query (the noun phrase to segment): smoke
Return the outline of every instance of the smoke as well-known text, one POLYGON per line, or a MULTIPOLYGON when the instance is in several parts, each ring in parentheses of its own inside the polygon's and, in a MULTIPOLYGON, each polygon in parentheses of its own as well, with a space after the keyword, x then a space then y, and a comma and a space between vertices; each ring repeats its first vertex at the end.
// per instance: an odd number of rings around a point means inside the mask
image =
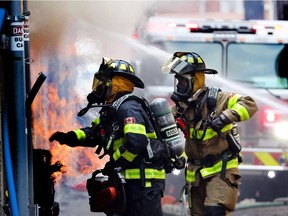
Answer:
MULTIPOLYGON (((32 1, 30 4, 31 15, 30 20, 30 32, 31 41, 37 46, 39 42, 46 48, 50 50, 54 50, 63 44, 70 41, 62 41, 62 36, 68 33, 74 36, 80 36, 84 34, 90 34, 90 37, 97 39, 99 35, 95 34, 94 28, 96 27, 119 33, 126 36, 131 36, 137 22, 143 17, 145 10, 154 3, 151 1, 64 1, 60 2, 52 1, 32 1), (88 26, 80 26, 84 24, 88 26)), ((119 52, 112 46, 108 46, 112 42, 105 40, 105 36, 101 40, 102 46, 111 49, 110 53, 119 52)))
MULTIPOLYGON (((46 74, 48 73, 48 82, 56 82, 63 81, 59 90, 60 96, 70 97, 71 93, 71 89, 75 89, 82 100, 84 99, 91 89, 93 74, 98 68, 101 61, 102 57, 116 58, 120 58, 128 61, 132 58, 134 51, 130 44, 124 43, 123 38, 131 38, 133 32, 139 21, 145 19, 146 10, 153 5, 153 1, 62 1, 58 2, 54 1, 31 1, 29 5, 30 17, 30 44, 33 62, 35 63, 31 65, 32 71, 38 65, 47 69, 46 74), (112 33, 117 33, 120 37, 116 37, 112 33)), ((34 79, 39 72, 40 71, 34 71, 34 79)))

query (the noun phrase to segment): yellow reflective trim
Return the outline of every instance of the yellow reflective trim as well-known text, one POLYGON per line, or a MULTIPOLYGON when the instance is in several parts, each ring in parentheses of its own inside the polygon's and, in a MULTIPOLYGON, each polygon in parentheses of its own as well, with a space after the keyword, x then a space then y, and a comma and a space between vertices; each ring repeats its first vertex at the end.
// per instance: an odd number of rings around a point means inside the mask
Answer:
MULTIPOLYGON (((223 161, 221 160, 211 167, 206 167, 201 169, 200 172, 203 178, 207 177, 208 176, 216 173, 221 172, 222 166, 223 161)), ((237 168, 238 166, 238 158, 235 158, 227 162, 227 164, 226 169, 237 168)))
MULTIPOLYGON (((212 128, 207 128, 205 135, 203 138, 203 140, 208 140, 212 138, 217 135, 217 131, 216 133, 212 128)), ((227 124, 229 125, 225 125, 221 131, 224 132, 231 130, 233 126, 233 124, 227 124)), ((203 135, 204 131, 202 130, 197 130, 197 131, 196 135, 199 140, 203 135)), ((190 136, 191 140, 193 138, 193 134, 195 130, 194 128, 190 128, 190 136)))
POLYGON ((86 135, 84 131, 80 129, 76 129, 78 130, 73 130, 77 137, 77 140, 82 141, 84 141, 86 139, 86 135))
POLYGON ((92 125, 95 126, 99 124, 100 124, 100 117, 97 118, 92 121, 92 125))
MULTIPOLYGON (((164 169, 160 170, 149 168, 145 168, 145 179, 165 179, 165 171, 164 169)), ((140 179, 141 177, 140 173, 140 169, 136 168, 134 169, 127 169, 122 171, 122 173, 125 179, 140 179)))
MULTIPOLYGON (((194 63, 194 58, 190 57, 188 57, 187 60, 188 63, 194 63)), ((185 57, 186 59, 186 56, 185 57)))
POLYGON ((237 94, 233 95, 230 99, 229 97, 228 104, 227 106, 229 106, 227 107, 231 109, 236 103, 237 105, 238 98, 241 96, 237 94))
POLYGON ((135 73, 133 68, 130 64, 129 67, 130 72, 135 73))
POLYGON ((120 145, 121 147, 123 143, 126 142, 126 138, 123 137, 119 139, 114 141, 113 150, 114 151, 116 151, 119 147, 120 149, 120 145))
POLYGON ((127 68, 125 64, 120 64, 119 69, 126 71, 127 71, 127 68))
POLYGON ((118 149, 113 153, 113 157, 114 161, 117 161, 121 156, 120 150, 118 149))
POLYGON ((148 188, 146 187, 151 187, 152 186, 152 182, 150 181, 145 181, 145 187, 148 188))
POLYGON ((138 154, 134 154, 126 150, 127 151, 124 151, 122 155, 127 161, 132 162, 135 158, 137 155, 138 154))
POLYGON ((250 117, 249 113, 245 107, 240 104, 238 104, 238 103, 234 105, 231 109, 235 111, 239 114, 241 121, 244 121, 250 119, 250 117))
POLYGON ((157 139, 157 136, 155 132, 151 133, 147 133, 147 137, 151 139, 154 139, 152 138, 157 139))
POLYGON ((132 162, 135 158, 137 155, 132 153, 128 151, 127 150, 123 152, 123 153, 122 155, 119 149, 118 149, 113 153, 113 157, 114 161, 117 161, 121 156, 127 160, 127 161, 132 162))
POLYGON ((191 183, 195 182, 195 174, 197 174, 193 171, 187 170, 186 175, 186 182, 191 183))
POLYGON ((108 87, 110 87, 112 83, 111 80, 109 80, 104 84, 108 87))
POLYGON ((241 122, 242 121, 244 121, 250 119, 250 117, 249 113, 245 107, 238 103, 236 102, 238 102, 238 98, 242 96, 238 94, 236 94, 228 100, 228 108, 233 110, 239 114, 241 122))
POLYGON ((203 63, 202 59, 199 57, 197 57, 198 64, 199 63, 203 63))
POLYGON ((130 133, 134 133, 146 135, 146 130, 144 125, 138 124, 126 124, 124 127, 124 134, 130 133))

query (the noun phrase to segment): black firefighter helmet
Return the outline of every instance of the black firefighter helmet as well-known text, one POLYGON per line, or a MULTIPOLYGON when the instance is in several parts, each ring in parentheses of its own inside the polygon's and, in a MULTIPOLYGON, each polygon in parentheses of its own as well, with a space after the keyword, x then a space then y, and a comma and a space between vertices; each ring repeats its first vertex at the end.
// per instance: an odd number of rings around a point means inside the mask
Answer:
POLYGON ((94 90, 99 86, 99 82, 101 83, 105 82, 109 79, 116 75, 124 77, 128 79, 133 83, 135 87, 142 88, 144 88, 144 84, 141 79, 136 76, 135 73, 134 69, 131 64, 130 65, 127 61, 121 60, 116 59, 118 60, 113 59, 103 58, 100 66, 98 72, 95 73, 93 83, 92 89, 94 90))
POLYGON ((173 56, 162 66, 162 71, 166 73, 177 74, 193 74, 196 72, 203 72, 206 74, 215 74, 219 73, 215 70, 206 68, 205 62, 204 61, 201 57, 201 56, 194 52, 175 52, 173 56))

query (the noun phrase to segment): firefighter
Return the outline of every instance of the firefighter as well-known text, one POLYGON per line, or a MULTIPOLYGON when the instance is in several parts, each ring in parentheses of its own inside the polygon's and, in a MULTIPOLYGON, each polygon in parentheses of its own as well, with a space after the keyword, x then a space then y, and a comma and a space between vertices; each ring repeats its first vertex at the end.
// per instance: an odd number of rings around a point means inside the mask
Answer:
MULTIPOLYGON (((91 127, 87 127, 70 131, 66 133, 57 131, 50 137, 50 141, 57 141, 61 144, 65 144, 72 147, 77 146, 94 147, 98 146, 103 147, 105 154, 110 155, 110 161, 107 162, 103 170, 103 174, 107 175, 115 168, 121 167, 121 172, 126 181, 124 185, 126 200, 125 209, 121 212, 112 212, 108 209, 109 213, 105 212, 107 215, 142 216, 150 215, 157 216, 162 216, 161 199, 163 195, 165 179, 165 172, 162 161, 160 156, 151 158, 147 154, 148 145, 152 150, 157 137, 152 124, 147 115, 146 109, 142 102, 137 100, 137 96, 133 95, 134 87, 144 88, 144 83, 137 77, 131 64, 123 60, 103 58, 99 71, 95 73, 93 84, 93 90, 87 97, 89 104, 104 104, 99 112, 100 116, 93 121, 91 127)), ((96 152, 100 152, 98 148, 96 152)), ((118 200, 121 201, 123 197, 118 200)))
POLYGON ((185 148, 185 152, 188 158, 187 161, 185 174, 186 184, 183 189, 188 195, 190 211, 190 215, 220 216, 229 215, 234 211, 237 202, 238 190, 241 177, 238 170, 238 166, 241 161, 241 157, 239 153, 241 147, 236 122, 244 121, 250 119, 258 109, 254 100, 249 96, 244 96, 231 92, 225 92, 215 88, 210 88, 205 85, 205 74, 217 74, 217 71, 213 69, 207 69, 203 60, 196 52, 176 52, 162 67, 162 71, 174 74, 175 82, 174 91, 171 98, 175 103, 174 111, 178 124, 186 137, 185 148))

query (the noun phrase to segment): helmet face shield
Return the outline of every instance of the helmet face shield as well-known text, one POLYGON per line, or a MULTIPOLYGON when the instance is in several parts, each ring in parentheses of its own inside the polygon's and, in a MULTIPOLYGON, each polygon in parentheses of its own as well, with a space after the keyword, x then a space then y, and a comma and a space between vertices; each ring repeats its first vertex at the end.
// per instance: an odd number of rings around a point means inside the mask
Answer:
POLYGON ((87 97, 88 102, 92 104, 96 103, 97 104, 101 104, 105 103, 111 82, 110 84, 109 80, 99 80, 95 74, 92 87, 92 91, 87 97))
POLYGON ((96 91, 97 87, 108 81, 111 73, 110 72, 108 69, 107 63, 112 59, 106 58, 102 58, 102 62, 100 66, 98 71, 96 72, 95 72, 92 85, 92 90, 95 91, 96 91))
POLYGON ((191 67, 189 67, 190 65, 186 62, 177 57, 172 56, 161 68, 163 73, 180 73, 180 74, 189 72, 190 70, 191 72, 191 67))
POLYGON ((109 86, 110 74, 111 74, 107 67, 107 63, 109 60, 110 59, 103 58, 102 63, 99 68, 99 72, 98 70, 94 75, 92 86, 92 91, 89 95, 89 100, 87 96, 88 101, 93 104, 93 103, 102 104, 100 103, 105 103, 109 88, 109 86))

